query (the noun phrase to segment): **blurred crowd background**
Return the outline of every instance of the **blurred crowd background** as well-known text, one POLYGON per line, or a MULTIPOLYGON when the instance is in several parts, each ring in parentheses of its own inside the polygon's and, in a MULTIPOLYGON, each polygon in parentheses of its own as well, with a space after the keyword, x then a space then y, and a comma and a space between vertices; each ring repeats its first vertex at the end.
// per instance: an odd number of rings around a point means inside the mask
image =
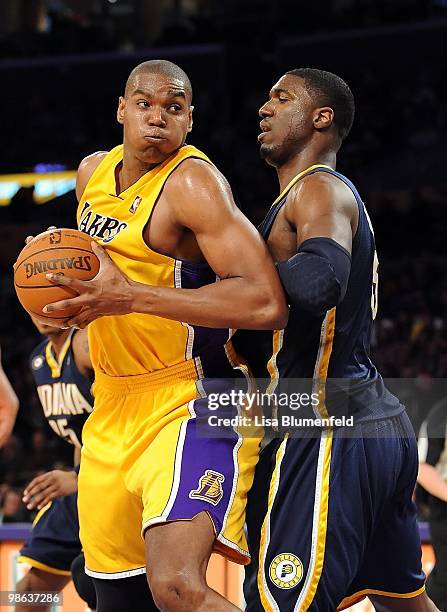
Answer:
MULTIPOLYGON (((403 392, 416 429, 430 408, 447 392, 440 379, 447 378, 447 262, 445 244, 447 233, 447 112, 447 65, 444 46, 447 33, 447 0, 316 0, 312 2, 249 0, 1 0, 0 14, 0 65, 3 145, 0 149, 1 174, 48 169, 75 169, 81 158, 96 150, 106 150, 120 142, 121 134, 115 119, 117 102, 130 69, 144 59, 161 58, 173 60, 187 71, 194 85, 195 125, 189 142, 205 150, 229 179, 239 206, 257 224, 276 195, 276 174, 260 160, 256 138, 259 131, 257 111, 273 83, 285 70, 307 66, 335 71, 349 83, 356 99, 357 113, 354 128, 339 157, 339 169, 355 182, 363 196, 374 225, 379 257, 379 312, 373 336, 373 358, 385 377, 410 379, 403 392)), ((26 236, 44 230, 49 225, 74 226, 76 203, 73 191, 41 205, 35 204, 33 187, 19 189, 8 206, 0 207, 0 338, 4 367, 20 399, 20 412, 12 438, 0 452, 0 514, 4 521, 29 519, 21 503, 19 490, 37 471, 72 464, 72 450, 46 426, 28 366, 28 356, 40 338, 15 298, 11 268, 26 236)))

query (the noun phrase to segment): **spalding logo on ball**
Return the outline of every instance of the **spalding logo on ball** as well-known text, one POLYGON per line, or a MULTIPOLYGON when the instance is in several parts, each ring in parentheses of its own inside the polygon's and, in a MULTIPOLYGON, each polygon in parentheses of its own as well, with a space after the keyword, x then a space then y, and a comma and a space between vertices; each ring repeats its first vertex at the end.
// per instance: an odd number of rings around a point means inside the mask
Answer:
POLYGON ((23 307, 31 314, 43 318, 64 320, 75 315, 79 307, 74 307, 55 313, 46 314, 41 311, 47 304, 74 297, 78 293, 67 287, 52 283, 46 278, 46 274, 51 273, 60 274, 80 280, 90 280, 95 277, 99 270, 99 260, 92 250, 91 245, 92 238, 79 230, 65 229, 49 230, 33 238, 21 251, 16 262, 14 273, 14 283, 18 298, 23 307))

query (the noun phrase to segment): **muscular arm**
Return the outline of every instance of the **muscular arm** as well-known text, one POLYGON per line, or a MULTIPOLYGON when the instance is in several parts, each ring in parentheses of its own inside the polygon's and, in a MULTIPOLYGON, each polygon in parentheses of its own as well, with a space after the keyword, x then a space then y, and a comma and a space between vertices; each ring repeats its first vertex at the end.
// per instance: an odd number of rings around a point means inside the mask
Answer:
POLYGON ((307 177, 299 184, 286 205, 286 218, 296 231, 298 248, 306 240, 317 237, 325 237, 334 240, 350 253, 352 246, 352 238, 356 230, 358 218, 358 210, 352 191, 337 178, 323 173, 317 173, 307 177))
POLYGON ((351 265, 350 255, 352 246, 352 237, 356 230, 358 219, 358 209, 353 195, 347 187, 337 179, 331 176, 314 174, 304 179, 290 195, 285 208, 286 220, 296 233, 297 254, 288 260, 277 265, 281 280, 291 303, 318 316, 335 306, 342 300, 346 291, 351 265))
POLYGON ((1 365, 1 360, 0 363, 0 448, 6 443, 11 433, 14 426, 19 406, 19 401, 1 365))
POLYGON ((133 309, 138 312, 145 312, 209 327, 226 327, 264 329, 283 327, 286 321, 286 308, 280 283, 264 242, 254 227, 239 210, 234 203, 229 185, 219 172, 207 163, 196 160, 187 160, 183 172, 176 173, 165 189, 164 195, 171 213, 173 223, 180 227, 187 227, 193 232, 205 259, 221 280, 196 290, 153 287, 135 284, 133 309))
MULTIPOLYGON (((59 276, 58 282, 71 287, 81 295, 71 300, 65 300, 49 307, 46 312, 52 312, 68 303, 82 306, 81 313, 67 323, 82 327, 100 316, 126 314, 132 312, 147 313, 202 326, 256 329, 281 329, 287 322, 287 307, 279 279, 264 242, 256 230, 234 204, 229 186, 218 171, 206 162, 186 159, 180 170, 171 176, 163 192, 163 198, 167 199, 173 223, 180 227, 189 228, 195 235, 205 259, 222 280, 198 289, 167 288, 150 286, 132 281, 119 272, 102 250, 96 247, 96 252, 101 260, 101 269, 95 280, 84 282, 59 276)), ((80 182, 79 193, 86 182, 83 178, 80 182)))

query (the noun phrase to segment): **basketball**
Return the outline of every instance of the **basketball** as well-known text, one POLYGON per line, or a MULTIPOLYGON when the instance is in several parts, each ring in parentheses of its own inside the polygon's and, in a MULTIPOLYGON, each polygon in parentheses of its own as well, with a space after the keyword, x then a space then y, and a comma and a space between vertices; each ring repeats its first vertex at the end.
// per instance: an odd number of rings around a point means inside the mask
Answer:
POLYGON ((30 314, 49 319, 65 319, 75 315, 78 310, 77 306, 54 313, 47 314, 41 311, 48 304, 73 297, 78 294, 70 288, 52 283, 46 278, 46 274, 51 273, 60 274, 81 280, 91 280, 99 271, 99 260, 92 250, 90 237, 80 230, 64 229, 49 230, 38 235, 23 248, 18 257, 14 272, 14 284, 19 301, 30 314))

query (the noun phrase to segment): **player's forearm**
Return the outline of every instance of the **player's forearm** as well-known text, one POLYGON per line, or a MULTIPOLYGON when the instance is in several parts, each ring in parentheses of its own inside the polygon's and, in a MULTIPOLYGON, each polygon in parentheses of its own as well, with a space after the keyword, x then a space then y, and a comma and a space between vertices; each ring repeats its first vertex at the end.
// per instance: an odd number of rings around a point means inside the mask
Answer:
POLYGON ((77 447, 75 447, 74 450, 74 465, 75 467, 80 464, 81 456, 81 449, 77 447))
POLYGON ((19 402, 15 394, 14 395, 4 400, 0 406, 0 448, 6 443, 9 438, 14 427, 15 422, 19 406, 19 402))
POLYGON ((447 482, 443 480, 443 479, 437 470, 432 466, 426 463, 419 464, 418 482, 427 492, 443 501, 447 502, 447 482))
POLYGON ((132 311, 151 314, 196 325, 215 328, 268 329, 281 329, 285 326, 287 319, 287 309, 282 295, 273 296, 268 288, 257 286, 242 278, 230 278, 196 289, 184 289, 147 286, 143 284, 135 283, 132 292, 132 311))

